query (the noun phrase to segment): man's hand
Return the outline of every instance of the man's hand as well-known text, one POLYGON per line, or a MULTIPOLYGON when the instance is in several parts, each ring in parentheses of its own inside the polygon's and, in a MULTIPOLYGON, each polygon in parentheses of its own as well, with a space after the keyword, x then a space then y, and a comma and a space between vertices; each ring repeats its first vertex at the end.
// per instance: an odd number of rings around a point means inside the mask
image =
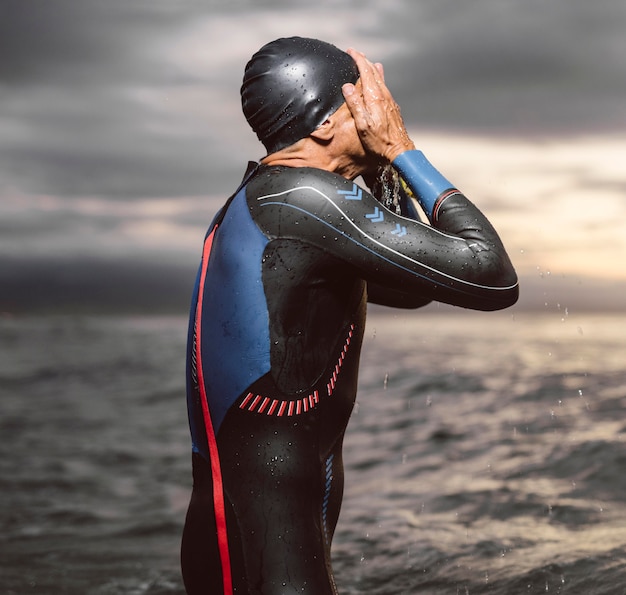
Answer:
POLYGON ((391 162, 400 154, 415 147, 407 132, 398 106, 384 82, 384 74, 382 63, 375 64, 366 59, 364 54, 348 48, 347 52, 356 62, 360 75, 359 81, 354 85, 350 83, 344 85, 342 89, 346 103, 354 119, 362 144, 367 151, 377 156, 384 162, 391 162))

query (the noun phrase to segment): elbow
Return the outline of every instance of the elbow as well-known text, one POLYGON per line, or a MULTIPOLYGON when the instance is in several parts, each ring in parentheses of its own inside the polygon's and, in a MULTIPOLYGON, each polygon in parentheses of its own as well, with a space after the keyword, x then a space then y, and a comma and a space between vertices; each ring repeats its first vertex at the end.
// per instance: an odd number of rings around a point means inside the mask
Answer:
POLYGON ((519 300, 519 283, 517 274, 512 264, 505 254, 504 258, 498 258, 497 261, 492 263, 491 272, 486 279, 486 283, 489 287, 489 295, 485 310, 500 310, 508 308, 514 305, 519 300))
POLYGON ((506 309, 516 304, 519 298, 519 284, 517 275, 511 264, 507 262, 506 266, 500 266, 483 280, 484 285, 482 290, 470 300, 469 308, 484 311, 494 311, 506 309))
POLYGON ((513 306, 519 300, 519 282, 517 274, 509 260, 501 276, 500 287, 506 288, 503 292, 503 301, 504 303, 501 309, 507 308, 513 306))
POLYGON ((515 285, 499 291, 495 299, 489 299, 482 302, 481 307, 477 308, 477 309, 485 311, 492 311, 503 310, 512 306, 518 301, 519 295, 519 285, 516 283, 515 285))
POLYGON ((516 304, 519 298, 519 285, 517 276, 512 268, 509 273, 500 277, 497 283, 492 285, 488 292, 489 296, 484 296, 485 300, 481 300, 481 305, 478 309, 485 311, 493 311, 506 309, 516 304))
POLYGON ((505 303, 501 309, 507 308, 512 306, 516 304, 519 298, 519 283, 516 275, 515 277, 514 284, 509 291, 506 296, 505 303))

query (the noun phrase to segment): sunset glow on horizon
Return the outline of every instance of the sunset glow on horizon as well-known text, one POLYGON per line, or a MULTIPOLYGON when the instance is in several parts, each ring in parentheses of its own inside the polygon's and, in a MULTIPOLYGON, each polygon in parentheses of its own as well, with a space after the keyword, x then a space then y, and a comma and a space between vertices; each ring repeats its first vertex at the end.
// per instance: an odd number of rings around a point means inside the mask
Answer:
MULTIPOLYGON (((556 0, 547 7, 525 3, 487 1, 477 6, 392 0, 386 2, 343 0, 323 6, 267 0, 207 6, 196 3, 132 5, 121 0, 85 2, 38 3, 39 12, 29 8, 29 3, 14 3, 9 20, 0 22, 6 68, 0 64, 0 228, 0 263, 16 280, 49 270, 48 263, 70 267, 82 260, 72 274, 77 284, 90 265, 125 266, 134 269, 195 266, 202 238, 215 212, 238 184, 248 160, 257 160, 265 154, 241 113, 239 89, 245 63, 254 52, 273 38, 295 35, 321 38, 342 48, 355 47, 385 65, 385 77, 418 149, 493 222, 522 278, 586 278, 626 284, 626 69, 625 4, 619 0, 556 0)), ((620 303, 621 287, 615 287, 613 303, 620 303)), ((592 281, 583 299, 593 295, 592 281)))

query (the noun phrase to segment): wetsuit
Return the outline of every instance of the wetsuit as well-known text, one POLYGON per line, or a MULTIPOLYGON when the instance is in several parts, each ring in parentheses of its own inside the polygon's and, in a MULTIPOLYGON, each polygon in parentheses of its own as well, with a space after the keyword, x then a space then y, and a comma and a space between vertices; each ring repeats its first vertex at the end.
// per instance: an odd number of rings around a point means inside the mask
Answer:
MULTIPOLYGON (((343 484, 342 441, 356 395, 358 365, 368 299, 391 306, 416 307, 433 300, 489 311, 510 306, 517 298, 516 277, 499 238, 485 217, 457 190, 448 188, 425 201, 432 226, 391 213, 357 184, 319 169, 259 166, 217 216, 207 234, 191 312, 188 347, 188 407, 193 446, 194 485, 183 538, 182 555, 184 581, 189 594, 291 595, 306 593, 329 595, 336 593, 330 565, 330 546, 341 504, 343 484)), ((430 192, 408 182, 416 194, 430 192)), ((412 155, 404 165, 410 179, 412 155)))

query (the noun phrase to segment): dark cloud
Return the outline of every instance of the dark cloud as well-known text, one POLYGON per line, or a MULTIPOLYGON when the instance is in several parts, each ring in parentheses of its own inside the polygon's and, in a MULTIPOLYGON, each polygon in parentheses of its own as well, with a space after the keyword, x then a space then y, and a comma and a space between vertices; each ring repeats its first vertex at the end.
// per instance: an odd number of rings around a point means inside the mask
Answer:
POLYGON ((96 81, 131 81, 138 76, 163 78, 169 74, 162 64, 151 58, 150 50, 154 41, 179 27, 193 15, 192 2, 186 11, 181 5, 178 10, 167 10, 168 3, 158 1, 92 0, 3 0, 0 9, 0 80, 16 85, 49 84, 91 85, 96 81))
POLYGON ((69 259, 12 259, 0 258, 0 266, 3 272, 3 290, 0 295, 0 313, 17 314, 31 313, 50 314, 94 314, 115 312, 120 310, 145 314, 161 312, 184 313, 188 310, 196 268, 195 262, 179 263, 148 261, 139 264, 134 260, 120 259, 75 258, 69 259))
MULTIPOLYGON (((30 193, 69 196, 98 195, 117 199, 226 193, 239 176, 242 160, 263 154, 238 110, 238 87, 244 60, 233 69, 225 66, 240 46, 214 46, 206 39, 211 55, 171 56, 178 42, 193 34, 196 45, 205 43, 193 28, 219 17, 240 36, 239 15, 282 7, 286 21, 316 12, 309 3, 134 0, 3 0, 0 14, 0 185, 30 193), (205 106, 194 105, 188 93, 204 98, 205 106)), ((353 30, 372 39, 372 45, 399 48, 387 65, 389 81, 409 124, 434 128, 459 128, 508 133, 610 129, 626 124, 626 35, 626 4, 620 0, 560 0, 544 1, 484 0, 461 4, 455 0, 399 1, 384 8, 355 0, 333 3, 332 7, 358 10, 359 17, 371 12, 371 18, 345 22, 346 36, 353 30)))
MULTIPOLYGON (((160 112, 158 108, 140 104, 131 98, 121 96, 109 91, 85 90, 78 99, 44 89, 41 105, 19 107, 19 96, 6 111, 22 122, 22 130, 5 136, 4 142, 0 139, 0 166, 15 186, 28 193, 67 196, 102 196, 113 198, 150 197, 205 194, 213 185, 209 163, 225 171, 236 171, 238 164, 230 164, 217 149, 215 140, 206 126, 199 125, 197 130, 184 135, 177 133, 173 116, 160 112), (172 130, 168 133, 163 131, 168 127, 172 130)), ((187 125, 182 115, 180 126, 187 125)))
MULTIPOLYGON (((261 157, 262 150, 239 112, 238 87, 245 61, 261 44, 278 34, 292 34, 291 27, 310 27, 310 33, 343 46, 342 39, 363 40, 365 51, 382 49, 388 80, 410 126, 516 135, 529 133, 584 132, 626 128, 626 4, 621 0, 476 0, 470 3, 456 0, 332 1, 319 5, 301 0, 0 0, 0 200, 2 249, 0 268, 3 299, 24 294, 34 304, 68 296, 69 302, 138 303, 166 293, 170 279, 180 279, 183 253, 169 260, 162 253, 136 252, 130 236, 133 224, 145 230, 150 216, 144 211, 135 215, 121 207, 140 200, 206 196, 213 211, 239 180, 247 159, 261 157), (3 197, 31 196, 55 198, 54 207, 38 210, 36 197, 24 213, 2 204, 3 197), (83 242, 109 260, 61 260, 60 254, 87 254, 83 242), (112 213, 79 208, 84 198, 110 202, 112 213), (43 245, 50 249, 46 263, 36 261, 43 245), (129 242, 117 251, 110 248, 117 240, 129 242), (10 254, 24 254, 19 260, 7 260, 7 246, 10 254), (163 290, 149 284, 165 279, 163 290), (332 18, 339 13, 341 26, 332 18)), ((195 212, 191 206, 168 217, 173 229, 200 237, 213 212, 195 212)))
POLYGON ((626 64, 622 58, 626 53, 626 37, 623 32, 626 21, 626 5, 620 0, 566 0, 547 2, 530 1, 526 2, 481 0, 469 4, 442 0, 406 15, 398 24, 407 40, 412 39, 412 49, 389 66, 390 82, 408 120, 435 128, 464 128, 506 133, 586 132, 626 127, 626 64))
POLYGON ((207 83, 192 69, 184 69, 167 59, 167 42, 183 34, 191 22, 215 8, 208 4, 113 0, 4 0, 0 14, 0 167, 2 184, 30 193, 69 196, 95 195, 116 198, 187 195, 225 191, 229 181, 211 175, 211 168, 237 176, 239 165, 230 163, 219 146, 219 135, 209 116, 193 121, 184 104, 169 103, 169 96, 177 91, 207 83))

